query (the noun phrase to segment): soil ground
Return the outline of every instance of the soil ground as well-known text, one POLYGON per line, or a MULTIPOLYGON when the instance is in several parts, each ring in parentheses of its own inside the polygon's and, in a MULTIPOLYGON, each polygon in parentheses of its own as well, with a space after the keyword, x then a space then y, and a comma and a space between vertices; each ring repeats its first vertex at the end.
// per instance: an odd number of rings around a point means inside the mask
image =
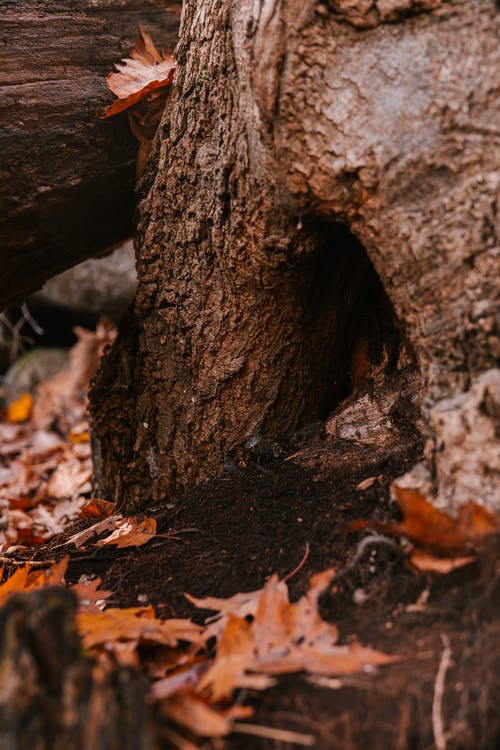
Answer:
MULTIPOLYGON (((386 545, 372 548, 322 599, 322 615, 339 626, 342 643, 351 639, 401 657, 400 663, 331 683, 334 689, 311 684, 303 675, 281 678, 275 688, 262 693, 245 692, 239 698, 255 707, 254 723, 313 734, 316 748, 323 750, 432 750, 495 750, 500 747, 500 596, 497 546, 478 566, 434 579, 412 573, 402 556, 386 545), (441 709, 434 708, 434 720, 441 718, 445 734, 436 738, 433 717, 437 674, 445 643, 449 643, 452 661, 445 675, 441 709)), ((361 518, 386 519, 398 517, 398 508, 390 504, 389 484, 418 460, 422 445, 409 435, 389 449, 375 451, 340 443, 327 445, 317 439, 290 458, 286 451, 280 456, 249 456, 246 464, 235 466, 220 479, 208 482, 178 498, 167 498, 162 506, 147 511, 158 519, 158 532, 172 538, 156 538, 143 548, 114 551, 110 548, 72 552, 68 578, 75 582, 83 572, 101 575, 104 588, 114 591, 113 603, 119 607, 151 602, 160 616, 203 618, 206 613, 198 611, 185 598, 183 593, 228 597, 238 592, 260 588, 273 571, 284 577, 300 563, 308 544, 310 552, 303 566, 290 581, 292 598, 306 591, 311 574, 330 567, 342 569, 354 556, 362 534, 348 532, 349 522, 361 518), (359 482, 371 476, 379 479, 364 492, 356 489, 359 482)), ((237 734, 223 740, 208 740, 202 747, 217 750, 287 749, 291 744, 237 734)), ((36 552, 38 559, 56 552, 62 554, 60 537, 36 552)))

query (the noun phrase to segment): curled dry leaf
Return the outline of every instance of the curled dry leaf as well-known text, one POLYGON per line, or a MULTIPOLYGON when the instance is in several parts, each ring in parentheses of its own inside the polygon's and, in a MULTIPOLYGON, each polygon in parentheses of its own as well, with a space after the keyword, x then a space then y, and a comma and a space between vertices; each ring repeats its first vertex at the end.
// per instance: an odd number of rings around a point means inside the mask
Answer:
POLYGON ((398 523, 386 523, 369 520, 355 521, 350 527, 351 531, 369 527, 382 533, 405 537, 420 546, 431 549, 438 553, 458 555, 477 550, 486 536, 500 532, 500 515, 491 513, 486 508, 471 501, 459 509, 456 517, 449 516, 437 509, 414 490, 402 488, 393 483, 391 488, 403 513, 404 519, 398 523))
POLYGON ((157 524, 156 519, 146 517, 141 520, 135 517, 128 517, 117 521, 115 530, 106 538, 96 542, 96 546, 104 546, 112 544, 121 548, 134 546, 136 547, 144 545, 152 539, 156 534, 157 524))
POLYGON ((149 34, 140 25, 140 36, 136 41, 136 45, 130 56, 114 66, 118 72, 109 74, 106 79, 108 87, 119 98, 104 111, 103 117, 109 117, 130 108, 158 90, 167 86, 172 82, 175 69, 177 64, 172 55, 159 54, 149 34))

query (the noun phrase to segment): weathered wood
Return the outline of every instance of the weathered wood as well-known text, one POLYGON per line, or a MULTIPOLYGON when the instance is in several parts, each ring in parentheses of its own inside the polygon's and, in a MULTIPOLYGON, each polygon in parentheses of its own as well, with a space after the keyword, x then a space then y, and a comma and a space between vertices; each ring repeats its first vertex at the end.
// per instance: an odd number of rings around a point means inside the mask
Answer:
POLYGON ((136 142, 130 131, 126 114, 109 120, 100 120, 98 114, 113 98, 105 83, 105 76, 133 46, 139 23, 143 22, 160 47, 173 50, 177 36, 179 3, 169 3, 170 10, 151 0, 100 0, 90 3, 85 0, 0 0, 1 29, 0 56, 0 307, 11 304, 40 286, 47 278, 83 259, 94 255, 131 234, 133 222, 136 142))
POLYGON ((42 750, 150 750, 153 746, 150 719, 145 701, 146 686, 138 673, 128 668, 104 669, 82 655, 82 648, 75 621, 76 597, 63 588, 48 588, 43 590, 13 596, 0 611, 0 747, 4 750, 26 750, 33 747, 42 750))

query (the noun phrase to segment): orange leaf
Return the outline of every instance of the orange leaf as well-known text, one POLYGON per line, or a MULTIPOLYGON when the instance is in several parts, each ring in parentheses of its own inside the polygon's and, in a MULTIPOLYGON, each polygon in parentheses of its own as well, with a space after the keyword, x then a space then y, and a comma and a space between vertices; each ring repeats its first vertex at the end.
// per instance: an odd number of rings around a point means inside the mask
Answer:
POLYGON ((138 102, 144 99, 154 91, 169 85, 172 81, 177 62, 171 55, 160 54, 156 48, 149 34, 140 26, 140 36, 136 41, 136 45, 129 58, 124 59, 121 64, 114 65, 118 72, 109 74, 106 79, 108 87, 119 98, 106 108, 102 116, 104 118, 117 114, 131 107, 138 102))
POLYGON ((218 634, 217 654, 212 664, 199 681, 196 691, 209 693, 212 702, 228 698, 236 688, 264 689, 275 683, 270 675, 302 671, 320 675, 342 675, 364 670, 368 666, 373 666, 397 661, 398 657, 389 655, 355 644, 337 646, 338 631, 335 625, 323 621, 318 610, 318 598, 331 579, 332 570, 325 570, 313 577, 308 593, 295 603, 290 603, 287 584, 273 575, 261 590, 251 594, 253 605, 248 599, 244 602, 237 596, 227 602, 235 601, 235 606, 241 613, 251 607, 254 616, 251 622, 240 615, 231 612, 223 605, 224 614, 219 621, 212 624, 203 635, 214 634, 213 629, 223 623, 223 630, 218 634))
POLYGON ((98 498, 91 498, 82 508, 79 515, 79 518, 106 518, 110 516, 114 508, 114 503, 98 498))
POLYGON ((77 432, 73 431, 69 432, 67 436, 70 442, 74 444, 81 444, 90 442, 90 434, 88 430, 85 430, 81 432, 77 432))
POLYGON ((368 520, 356 521, 350 526, 351 531, 368 527, 386 534, 406 537, 418 545, 447 553, 457 553, 469 551, 478 547, 485 536, 500 531, 500 516, 490 513, 487 509, 472 502, 461 508, 456 518, 447 515, 439 510, 413 490, 399 487, 393 483, 392 489, 405 518, 399 523, 385 523, 368 520))
POLYGON ((7 421, 10 423, 17 423, 29 420, 31 416, 33 408, 33 398, 27 393, 22 393, 18 399, 10 403, 7 409, 7 421))

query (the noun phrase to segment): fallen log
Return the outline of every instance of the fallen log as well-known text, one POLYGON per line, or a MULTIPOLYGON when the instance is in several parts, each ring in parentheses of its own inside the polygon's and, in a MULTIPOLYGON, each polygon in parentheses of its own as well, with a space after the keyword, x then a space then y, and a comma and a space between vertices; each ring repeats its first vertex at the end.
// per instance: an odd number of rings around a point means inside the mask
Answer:
POLYGON ((139 23, 143 23, 160 47, 173 50, 176 41, 180 3, 168 3, 168 10, 157 0, 99 0, 89 3, 84 0, 26 0, 22 4, 8 0, 0 0, 3 35, 0 47, 0 268, 0 307, 11 306, 42 285, 46 279, 86 258, 94 256, 131 234, 134 204, 135 161, 137 143, 130 131, 126 114, 105 121, 97 116, 113 98, 105 83, 105 76, 133 46, 139 23))

